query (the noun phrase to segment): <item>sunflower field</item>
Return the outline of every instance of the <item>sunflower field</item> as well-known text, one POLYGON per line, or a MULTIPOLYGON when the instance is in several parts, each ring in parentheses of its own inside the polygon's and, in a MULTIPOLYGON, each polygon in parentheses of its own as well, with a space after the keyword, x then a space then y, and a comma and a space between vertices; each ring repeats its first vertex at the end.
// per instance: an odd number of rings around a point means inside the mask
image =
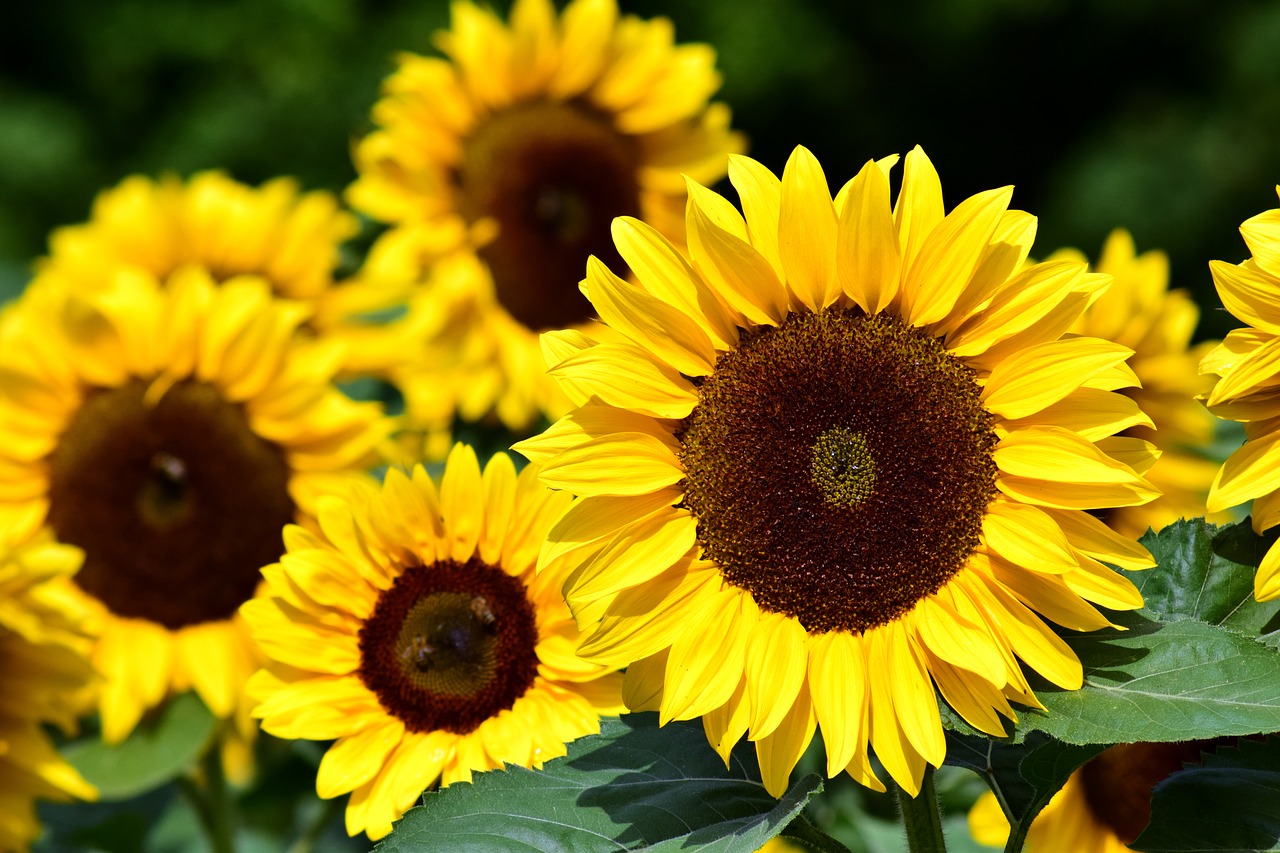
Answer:
POLYGON ((900 3, 482 0, 55 0, 8 10, 0 40, 0 852, 802 851, 1067 853, 1280 851, 1280 6, 1254 0, 910 0, 900 3))

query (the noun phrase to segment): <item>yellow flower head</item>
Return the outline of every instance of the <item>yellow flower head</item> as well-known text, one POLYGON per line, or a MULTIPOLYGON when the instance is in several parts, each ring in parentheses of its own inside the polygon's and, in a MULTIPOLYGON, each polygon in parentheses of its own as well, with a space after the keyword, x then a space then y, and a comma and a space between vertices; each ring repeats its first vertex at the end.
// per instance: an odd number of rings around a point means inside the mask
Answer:
POLYGON ((49 286, 31 291, 3 317, 0 333, 0 531, 16 540, 46 527, 57 541, 79 547, 86 556, 73 585, 100 636, 91 655, 103 678, 99 701, 105 739, 118 742, 132 730, 143 713, 174 691, 194 689, 216 715, 230 717, 256 664, 254 648, 235 611, 256 592, 262 566, 279 559, 283 526, 309 515, 317 493, 358 474, 388 430, 378 406, 352 403, 330 384, 342 353, 335 342, 300 340, 295 331, 309 313, 301 303, 276 300, 260 277, 234 277, 217 287, 201 267, 183 267, 163 284, 138 270, 119 270, 87 293, 71 294, 49 286))
POLYGON ((547 529, 569 504, 569 497, 541 487, 532 468, 517 475, 508 456, 497 454, 482 472, 472 449, 459 445, 450 453, 438 492, 420 465, 410 476, 391 468, 380 491, 371 486, 320 500, 319 535, 295 526, 286 531, 287 552, 278 565, 265 568, 266 594, 241 608, 270 663, 250 683, 264 730, 283 738, 337 739, 320 764, 316 790, 324 799, 351 793, 346 813, 347 832, 381 838, 429 785, 469 781, 473 772, 501 768, 504 762, 535 767, 565 752, 564 742, 598 731, 598 716, 622 710, 619 674, 576 657, 581 637, 560 595, 563 572, 533 573, 539 548, 547 529))
POLYGON ((81 566, 78 550, 54 543, 44 536, 13 546, 0 541, 0 671, 4 678, 0 699, 0 839, 0 850, 25 850, 41 829, 33 804, 36 799, 95 799, 97 791, 57 754, 41 724, 55 723, 67 729, 75 725, 74 696, 88 684, 92 673, 86 654, 90 643, 82 628, 85 614, 70 586, 69 577, 81 566))
POLYGON ((543 373, 535 332, 586 322, 592 310, 577 288, 589 254, 618 262, 609 237, 609 223, 617 215, 640 215, 674 240, 682 232, 683 173, 708 183, 723 177, 728 153, 742 150, 742 137, 729 130, 729 111, 723 104, 707 102, 720 85, 713 49, 704 44, 675 45, 671 21, 620 16, 614 0, 572 0, 558 17, 550 0, 516 0, 509 23, 467 0, 452 3, 452 26, 435 40, 447 59, 403 54, 372 114, 379 128, 360 142, 355 153, 359 177, 347 193, 352 205, 378 220, 396 225, 375 253, 379 267, 398 257, 410 272, 455 250, 476 256, 433 271, 425 291, 410 309, 411 323, 433 344, 426 355, 394 372, 409 397, 410 413, 423 423, 449 423, 455 411, 472 420, 493 413, 511 429, 525 429, 540 412, 563 413, 567 404, 543 373))
MULTIPOLYGON (((1150 821, 1152 788, 1171 774, 1182 769, 1185 763, 1198 760, 1205 742, 1196 742, 1123 744, 1109 748, 1074 772, 1062 788, 1036 817, 1028 833, 1024 849, 1028 853, 1130 853, 1130 845, 1150 821)), ((1004 847, 1011 828, 994 794, 988 791, 977 802, 968 815, 969 830, 977 841, 988 846, 1004 847)))
POLYGON ((833 200, 818 161, 798 147, 780 179, 749 158, 732 158, 728 172, 746 213, 697 184, 689 184, 689 261, 649 226, 627 218, 614 224, 618 249, 639 282, 631 285, 593 260, 585 288, 601 318, 626 340, 599 344, 578 331, 543 335, 549 364, 580 408, 516 448, 543 466, 543 483, 584 496, 551 530, 541 563, 575 565, 564 592, 580 626, 596 626, 580 652, 590 661, 627 668, 624 698, 632 709, 658 709, 661 721, 702 717, 710 741, 724 756, 745 733, 755 742, 767 789, 779 796, 798 758, 821 726, 830 775, 843 770, 874 787, 868 744, 898 784, 915 794, 926 764, 940 765, 946 751, 934 687, 974 727, 998 735, 1016 703, 1038 706, 1017 658, 1063 689, 1081 686, 1078 658, 1042 620, 1088 631, 1110 623, 1089 601, 1118 610, 1142 606, 1135 586, 1099 561, 1134 569, 1152 565, 1145 550, 1107 528, 1087 511, 1143 503, 1156 493, 1127 461, 1150 462, 1151 445, 1114 434, 1144 419, 1134 402, 1112 390, 1135 384, 1125 347, 1094 338, 1062 336, 1108 280, 1071 261, 1024 266, 1036 221, 1009 206, 1011 188, 981 192, 944 215, 939 177, 919 148, 908 154, 897 204, 891 206, 888 171, 897 158, 869 163, 833 200))
MULTIPOLYGON (((1095 266, 1097 272, 1112 276, 1113 284, 1092 304, 1070 330, 1075 334, 1099 337, 1129 347, 1135 352, 1128 362, 1142 385, 1122 390, 1152 420, 1128 427, 1123 434, 1152 442, 1162 453, 1158 461, 1145 475, 1163 494, 1146 505, 1114 508, 1104 515, 1109 525, 1122 534, 1136 539, 1150 528, 1158 530, 1178 519, 1205 515, 1205 501, 1217 466, 1201 452, 1213 440, 1214 418, 1196 398, 1208 391, 1213 382, 1197 373, 1196 366, 1216 342, 1191 345, 1200 311, 1185 290, 1169 291, 1168 257, 1162 252, 1151 251, 1138 255, 1129 232, 1118 230, 1109 235, 1095 266)), ((1053 254, 1048 260, 1085 259, 1080 253, 1068 250, 1053 254)))
MULTIPOLYGON (((157 181, 141 176, 130 176, 95 199, 90 222, 58 229, 50 236, 50 256, 42 261, 38 286, 51 277, 72 291, 98 287, 109 278, 102 271, 124 266, 147 272, 162 282, 182 266, 199 265, 217 282, 245 274, 263 277, 277 296, 310 303, 309 328, 332 335, 350 334, 363 341, 363 330, 351 320, 355 315, 393 305, 404 293, 366 276, 335 284, 342 243, 357 234, 358 222, 331 193, 320 191, 301 193, 295 180, 280 177, 255 188, 238 182, 219 172, 203 172, 185 181, 169 175, 157 181)), ((350 369, 360 369, 363 353, 354 345, 349 353, 350 369)))
MULTIPOLYGON (((1280 523, 1280 357, 1280 226, 1280 209, 1272 209, 1246 220, 1239 228, 1253 256, 1239 265, 1212 260, 1210 267, 1222 305, 1248 327, 1234 330, 1200 363, 1200 371, 1220 377, 1204 402, 1217 417, 1243 423, 1247 442, 1229 457, 1213 482, 1207 505, 1209 512, 1221 511, 1253 500, 1252 525, 1260 533, 1280 523)), ((1260 601, 1280 597, 1280 544, 1275 544, 1265 554, 1255 577, 1255 596, 1260 601)))

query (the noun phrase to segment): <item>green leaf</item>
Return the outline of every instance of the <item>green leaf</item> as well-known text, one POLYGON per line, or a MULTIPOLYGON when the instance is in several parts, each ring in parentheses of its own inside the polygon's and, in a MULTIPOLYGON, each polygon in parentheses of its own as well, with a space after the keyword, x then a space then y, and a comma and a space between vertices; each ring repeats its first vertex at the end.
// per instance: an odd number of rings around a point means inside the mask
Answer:
POLYGON ((74 742, 63 749, 64 756, 88 781, 97 786, 102 800, 126 799, 156 787, 186 771, 201 754, 210 740, 216 721, 200 699, 190 692, 172 699, 152 725, 139 727, 123 742, 117 745, 107 745, 99 739, 74 742))
POLYGON ((1280 731, 1280 654, 1260 643, 1220 627, 1188 619, 1172 622, 1151 621, 1137 614, 1122 614, 1113 620, 1129 629, 1069 635, 1067 642, 1079 656, 1084 669, 1084 686, 1075 692, 1041 687, 1036 693, 1048 712, 1023 711, 1016 739, 1035 729, 1072 744, 1179 741, 1280 731))
POLYGON ((1106 745, 1073 745, 1054 740, 1040 732, 1032 732, 1022 743, 1014 744, 985 737, 948 732, 947 764, 970 768, 986 779, 1010 822, 1010 849, 1020 849, 1021 839, 1034 819, 1075 770, 1104 750, 1106 745))
POLYGON ((511 851, 569 850, 582 852, 639 849, 650 851, 753 851, 785 829, 823 785, 816 773, 802 778, 777 801, 763 789, 749 749, 734 753, 729 771, 709 745, 698 722, 671 723, 659 730, 654 714, 630 714, 620 720, 601 720, 601 734, 574 741, 565 757, 549 761, 540 772, 510 765, 506 770, 477 774, 472 784, 456 784, 424 796, 422 805, 408 811, 376 849, 380 853, 472 850, 511 851))
POLYGON ((1254 576, 1259 563, 1276 536, 1260 537, 1252 531, 1249 521, 1217 528, 1201 519, 1175 522, 1158 533, 1148 532, 1141 540, 1159 564, 1157 568, 1138 572, 1123 572, 1143 593, 1146 613, 1161 621, 1193 619, 1254 637, 1276 630, 1280 600, 1263 603, 1254 600, 1254 576))
POLYGON ((1280 738, 1272 737, 1263 742, 1244 740, 1234 747, 1219 747, 1215 754, 1206 756, 1200 765, 1194 765, 1167 778, 1153 790, 1151 822, 1132 846, 1147 853, 1166 853, 1203 851, 1280 851, 1280 738))

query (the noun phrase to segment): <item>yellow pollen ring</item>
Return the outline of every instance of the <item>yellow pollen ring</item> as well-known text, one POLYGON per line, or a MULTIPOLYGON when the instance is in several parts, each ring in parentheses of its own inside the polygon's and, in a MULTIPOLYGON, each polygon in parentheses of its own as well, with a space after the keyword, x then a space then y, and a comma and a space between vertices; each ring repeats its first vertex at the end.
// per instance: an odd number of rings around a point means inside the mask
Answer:
POLYGON ((819 435, 813 446, 810 473, 812 482, 822 493, 827 503, 850 508, 859 506, 873 494, 877 481, 875 460, 862 434, 842 427, 833 427, 819 435))

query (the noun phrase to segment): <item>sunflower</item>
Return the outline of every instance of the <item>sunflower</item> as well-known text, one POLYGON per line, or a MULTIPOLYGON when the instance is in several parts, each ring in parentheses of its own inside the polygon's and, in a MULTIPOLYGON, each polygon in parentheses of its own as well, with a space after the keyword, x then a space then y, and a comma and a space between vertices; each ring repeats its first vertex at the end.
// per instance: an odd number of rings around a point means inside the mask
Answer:
POLYGON ((358 178, 347 193, 352 206, 394 227, 378 249, 411 272, 459 252, 477 259, 452 261, 460 275, 435 270, 409 309, 430 343, 426 354, 394 372, 406 391, 411 415, 424 424, 450 423, 455 412, 470 421, 492 414, 510 429, 523 431, 542 411, 557 416, 568 408, 563 396, 544 378, 536 331, 585 323, 592 310, 576 289, 589 254, 619 262, 609 238, 609 223, 617 215, 640 215, 674 240, 683 231, 684 173, 707 183, 724 176, 727 154, 743 149, 742 136, 729 130, 729 109, 708 100, 720 85, 713 49, 704 44, 674 45, 671 21, 620 16, 614 0, 573 0, 558 18, 550 0, 515 0, 509 26, 491 11, 464 0, 455 0, 450 30, 438 34, 436 42, 447 58, 403 54, 372 114, 378 128, 356 146, 358 178))
POLYGON ((0 850, 23 850, 41 832, 33 801, 37 799, 96 799, 96 790, 57 754, 41 724, 55 723, 68 730, 74 726, 73 697, 89 682, 92 672, 86 656, 90 643, 82 628, 84 613, 70 589, 69 577, 80 567, 81 556, 77 549, 52 542, 47 535, 16 545, 0 540, 0 671, 5 679, 0 700, 0 850))
MULTIPOLYGON (((1107 749, 1073 773, 1063 787, 1037 816, 1029 829, 1024 850, 1028 853, 1129 853, 1131 844, 1150 821, 1152 788, 1171 774, 1182 769, 1185 763, 1198 761, 1202 750, 1212 742, 1194 742, 1121 744, 1107 749)), ((1000 847, 1005 845, 1010 827, 993 792, 987 792, 975 803, 968 816, 970 832, 981 844, 1000 847)))
MULTIPOLYGON (((1199 450, 1212 443, 1215 418, 1195 399, 1208 391, 1213 382, 1197 374, 1195 367, 1217 342, 1206 342, 1190 346, 1199 318, 1199 310, 1186 291, 1169 289, 1168 256, 1156 250, 1137 255, 1132 237, 1126 230, 1116 230, 1107 238, 1095 269, 1114 278, 1111 286, 1085 312, 1070 331, 1110 340, 1135 350, 1128 362, 1142 385, 1122 390, 1151 418, 1126 429, 1123 434, 1152 442, 1163 454, 1146 476, 1163 494, 1150 504, 1116 508, 1104 514, 1109 525, 1126 537, 1138 538, 1150 528, 1158 530, 1178 519, 1205 516, 1205 501, 1217 466, 1199 450)), ((1078 251, 1066 250, 1051 255, 1049 260, 1086 260, 1078 251)), ((1210 520, 1227 521, 1227 516, 1211 516, 1210 520)))
POLYGON ((347 832, 381 839, 426 787, 470 780, 473 772, 501 768, 505 763, 536 767, 565 751, 564 742, 598 731, 598 716, 622 711, 620 675, 575 656, 581 638, 559 592, 562 573, 533 574, 539 547, 549 526, 569 503, 568 496, 543 489, 531 467, 517 475, 508 455, 494 455, 482 473, 472 449, 458 444, 448 456, 439 492, 419 465, 410 476, 393 467, 381 488, 352 488, 347 499, 327 497, 320 502, 319 536, 296 526, 286 530, 287 552, 278 564, 264 569, 268 593, 241 608, 270 664, 249 683, 264 730, 283 738, 336 739, 319 766, 316 791, 325 799, 351 793, 346 812, 347 832))
POLYGON ((104 677, 98 700, 105 740, 116 743, 128 735, 144 712, 175 691, 194 689, 217 716, 230 717, 243 700, 243 685, 257 665, 256 652, 236 612, 255 593, 260 567, 279 559, 283 526, 311 513, 316 495, 355 475, 388 432, 378 406, 352 403, 329 383, 343 353, 335 342, 301 339, 294 332, 309 312, 301 303, 276 300, 261 277, 233 277, 218 287, 203 268, 188 265, 162 283, 136 269, 118 269, 83 294, 47 287, 29 291, 5 316, 0 338, 0 529, 18 538, 46 528, 57 541, 79 547, 86 554, 73 588, 99 637, 91 658, 104 677))
MULTIPOLYGON (((1228 333, 1223 342, 1202 360, 1199 371, 1220 377, 1204 400, 1210 411, 1222 419, 1243 422, 1247 442, 1227 459, 1212 483, 1206 507, 1213 513, 1253 500, 1252 525, 1258 534, 1280 523, 1280 396, 1280 367, 1276 359, 1280 348, 1280 208, 1263 212, 1244 222, 1239 229, 1253 257, 1238 265, 1213 260, 1209 266, 1223 307, 1248 326, 1228 333)), ((1280 597, 1280 543, 1275 544, 1265 553, 1255 577, 1255 596, 1260 601, 1280 597)))
MULTIPOLYGON (((257 187, 242 184, 219 172, 202 172, 184 181, 172 175, 156 180, 134 175, 96 197, 89 222, 57 229, 50 237, 50 255, 41 261, 39 282, 53 276, 72 289, 96 288, 105 280, 101 270, 123 266, 142 270, 162 281, 183 265, 199 264, 218 282, 246 273, 266 279, 277 296, 309 303, 313 308, 307 322, 310 330, 355 336, 362 344, 371 331, 357 322, 359 314, 389 308, 406 295, 388 280, 366 275, 335 284, 342 243, 358 233, 358 219, 341 208, 333 194, 321 191, 303 193, 291 178, 277 178, 257 187)), ((363 368, 363 347, 348 347, 352 370, 363 368)))
POLYGON ((934 685, 963 718, 982 731, 1002 735, 1013 702, 1039 707, 1017 658, 1063 689, 1081 686, 1078 658, 1041 618, 1081 631, 1110 624, 1089 602, 1124 610, 1142 605, 1135 586, 1099 561, 1136 569, 1152 565, 1146 550, 1116 534, 1085 511, 1144 503, 1157 493, 1138 473, 1156 454, 1147 442, 1113 435, 1144 418, 1133 401, 1111 390, 1135 384, 1127 348, 1098 339, 1062 336, 1108 279, 1073 261, 1024 266, 1035 219, 1008 207, 1011 188, 981 192, 944 216, 939 178, 920 148, 908 154, 897 204, 890 207, 888 161, 868 163, 832 202, 820 164, 798 147, 780 179, 749 158, 733 157, 728 170, 746 213, 691 181, 688 211, 690 261, 641 221, 618 219, 613 237, 640 284, 630 285, 593 259, 584 286, 598 313, 626 342, 601 344, 574 330, 543 336, 549 364, 580 407, 516 449, 541 465, 544 484, 583 496, 551 530, 540 563, 574 565, 563 590, 579 625, 596 627, 579 652, 588 660, 626 669, 627 707, 659 710, 661 722, 701 717, 709 739, 724 757, 744 733, 755 743, 766 787, 777 797, 817 727, 822 729, 829 775, 845 770, 865 785, 880 787, 868 759, 868 743, 897 784, 915 795, 927 764, 940 765, 945 749, 934 685))

